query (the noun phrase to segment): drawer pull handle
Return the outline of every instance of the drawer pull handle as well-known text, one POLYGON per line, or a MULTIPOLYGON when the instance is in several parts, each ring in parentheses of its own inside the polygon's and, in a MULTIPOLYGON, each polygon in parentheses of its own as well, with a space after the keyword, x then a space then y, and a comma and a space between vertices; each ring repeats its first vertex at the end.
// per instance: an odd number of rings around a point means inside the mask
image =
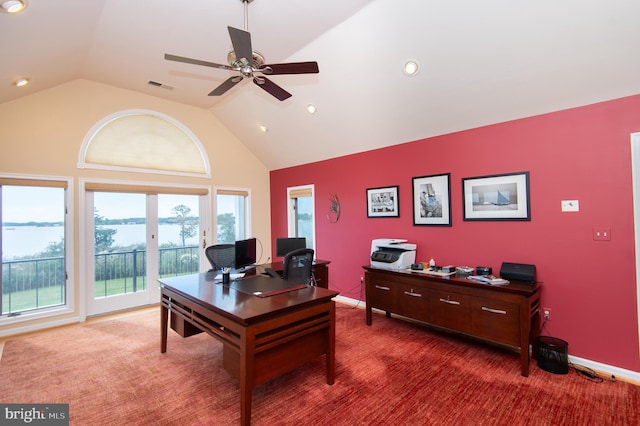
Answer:
POLYGON ((375 285, 375 288, 382 290, 389 291, 390 289, 391 288, 383 286, 375 285))
POLYGON ((442 302, 453 305, 460 305, 460 303, 459 301, 451 300, 440 298, 439 300, 442 302))
POLYGON ((403 293, 409 296, 418 297, 422 297, 422 294, 415 293, 406 291, 403 293))
POLYGON ((506 315, 507 313, 507 311, 503 310, 494 309, 486 307, 483 306, 482 309, 484 311, 499 314, 506 315))

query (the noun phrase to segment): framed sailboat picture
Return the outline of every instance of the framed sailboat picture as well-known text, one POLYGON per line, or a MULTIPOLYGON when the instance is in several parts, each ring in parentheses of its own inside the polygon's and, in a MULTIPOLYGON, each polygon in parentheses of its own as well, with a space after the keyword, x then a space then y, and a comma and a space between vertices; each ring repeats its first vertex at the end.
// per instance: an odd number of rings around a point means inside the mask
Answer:
POLYGON ((529 183, 529 172, 514 173, 466 178, 462 178, 463 190, 463 220, 521 220, 526 221, 530 220, 529 183))

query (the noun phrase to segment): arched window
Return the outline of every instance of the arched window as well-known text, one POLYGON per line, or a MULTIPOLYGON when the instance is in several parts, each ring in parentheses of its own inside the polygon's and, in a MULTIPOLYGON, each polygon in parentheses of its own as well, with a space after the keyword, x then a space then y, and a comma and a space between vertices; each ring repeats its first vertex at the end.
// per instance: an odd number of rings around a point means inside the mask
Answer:
POLYGON ((81 149, 78 167, 166 174, 173 174, 203 177, 210 177, 210 166, 206 155, 199 141, 185 126, 173 119, 157 112, 142 110, 127 110, 108 116, 95 125, 86 136, 81 149))

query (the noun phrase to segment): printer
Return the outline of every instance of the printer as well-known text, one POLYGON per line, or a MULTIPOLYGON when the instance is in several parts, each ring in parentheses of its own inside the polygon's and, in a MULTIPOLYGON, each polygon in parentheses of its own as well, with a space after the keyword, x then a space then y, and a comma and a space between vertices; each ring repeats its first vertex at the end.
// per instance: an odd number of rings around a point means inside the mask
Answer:
POLYGON ((372 267, 391 269, 407 269, 415 262, 416 254, 416 244, 407 243, 407 240, 401 239, 373 239, 371 246, 371 253, 370 258, 372 267))

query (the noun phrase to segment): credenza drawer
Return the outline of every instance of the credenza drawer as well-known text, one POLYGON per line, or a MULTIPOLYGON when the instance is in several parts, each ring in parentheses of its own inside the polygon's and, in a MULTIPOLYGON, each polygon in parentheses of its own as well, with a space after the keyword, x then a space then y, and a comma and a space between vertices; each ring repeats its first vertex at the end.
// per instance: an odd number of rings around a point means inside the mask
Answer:
POLYGON ((400 315, 426 322, 430 322, 430 305, 429 301, 430 295, 428 290, 423 287, 418 287, 403 285, 398 285, 397 290, 397 299, 398 303, 397 312, 400 315))
POLYGON ((432 291, 431 296, 431 323, 437 325, 463 332, 469 332, 471 328, 470 325, 470 300, 469 296, 456 293, 437 291, 432 291))
POLYGON ((366 293, 367 305, 390 312, 394 310, 396 305, 397 287, 395 283, 388 283, 381 280, 370 280, 366 285, 366 293))
POLYGON ((515 346, 519 346, 520 339, 519 320, 519 306, 518 304, 495 300, 476 298, 471 299, 471 314, 472 334, 476 336, 503 343, 515 346))

